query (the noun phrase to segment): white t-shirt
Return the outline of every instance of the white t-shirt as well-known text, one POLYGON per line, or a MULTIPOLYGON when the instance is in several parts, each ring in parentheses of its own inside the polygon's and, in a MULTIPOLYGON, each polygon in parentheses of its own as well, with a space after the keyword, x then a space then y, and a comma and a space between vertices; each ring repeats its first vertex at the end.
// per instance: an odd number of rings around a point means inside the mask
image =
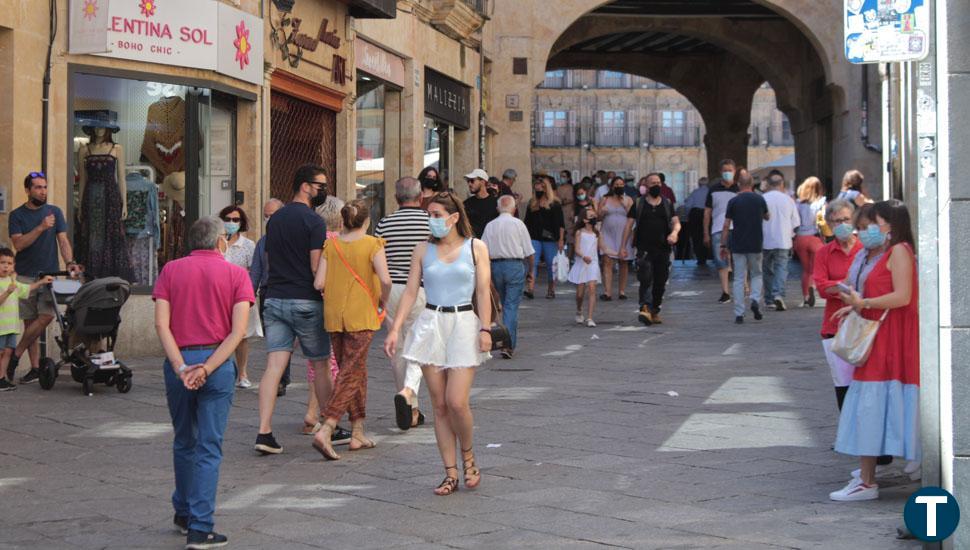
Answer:
POLYGON ((793 244, 792 240, 796 229, 802 224, 795 201, 784 192, 776 190, 772 190, 765 193, 763 197, 767 204, 770 218, 763 222, 764 243, 763 250, 791 249, 793 244))

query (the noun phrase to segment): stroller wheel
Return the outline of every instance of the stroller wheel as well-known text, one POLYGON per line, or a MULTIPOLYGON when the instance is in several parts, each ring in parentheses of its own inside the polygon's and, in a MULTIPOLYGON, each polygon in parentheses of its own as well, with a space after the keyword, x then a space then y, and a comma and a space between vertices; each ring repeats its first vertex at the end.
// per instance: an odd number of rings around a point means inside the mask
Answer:
POLYGON ((115 382, 116 388, 119 393, 127 393, 131 390, 132 386, 132 379, 131 375, 122 375, 117 378, 115 382))
POLYGON ((89 378, 84 378, 82 382, 82 390, 85 395, 89 396, 93 395, 93 380, 89 378))
POLYGON ((42 358, 39 368, 39 384, 43 390, 49 390, 53 388, 56 378, 56 363, 50 358, 42 358))

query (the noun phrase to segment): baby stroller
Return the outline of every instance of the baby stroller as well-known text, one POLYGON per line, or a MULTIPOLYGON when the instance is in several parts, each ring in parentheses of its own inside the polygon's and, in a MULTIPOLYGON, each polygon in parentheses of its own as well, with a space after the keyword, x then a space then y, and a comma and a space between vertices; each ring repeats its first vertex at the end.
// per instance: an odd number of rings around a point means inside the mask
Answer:
MULTIPOLYGON (((130 295, 130 283, 120 278, 111 277, 92 280, 84 284, 74 279, 55 279, 47 288, 54 298, 56 320, 62 332, 54 338, 60 350, 60 362, 48 357, 43 358, 40 365, 39 384, 45 390, 51 390, 62 366, 69 365, 72 378, 81 385, 85 395, 92 395, 94 383, 112 385, 121 393, 128 393, 132 386, 132 371, 114 357, 113 351, 120 323, 120 310, 130 295), (67 305, 63 315, 57 305, 67 305)), ((56 277, 69 277, 69 271, 46 274, 56 277)))

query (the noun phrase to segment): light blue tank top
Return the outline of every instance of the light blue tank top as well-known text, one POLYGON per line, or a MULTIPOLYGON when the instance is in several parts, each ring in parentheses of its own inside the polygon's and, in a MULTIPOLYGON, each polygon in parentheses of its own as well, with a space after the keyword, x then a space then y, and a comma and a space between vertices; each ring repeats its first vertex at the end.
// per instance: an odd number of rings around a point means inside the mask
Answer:
POLYGON ((437 251, 438 245, 430 243, 422 262, 423 282, 427 298, 427 303, 436 306, 458 306, 472 303, 472 299, 475 288, 475 268, 471 253, 472 239, 468 239, 462 246, 458 258, 450 263, 445 263, 439 260, 437 251))

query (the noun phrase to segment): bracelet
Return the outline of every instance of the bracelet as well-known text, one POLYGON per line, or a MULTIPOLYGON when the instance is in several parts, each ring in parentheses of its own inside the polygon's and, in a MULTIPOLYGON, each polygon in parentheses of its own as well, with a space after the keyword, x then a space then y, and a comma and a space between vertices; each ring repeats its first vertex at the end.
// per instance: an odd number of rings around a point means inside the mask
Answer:
POLYGON ((183 363, 181 366, 176 369, 176 372, 180 375, 184 373, 188 368, 188 365, 183 363))
POLYGON ((491 330, 487 328, 482 328, 481 327, 480 332, 491 334, 491 330))

